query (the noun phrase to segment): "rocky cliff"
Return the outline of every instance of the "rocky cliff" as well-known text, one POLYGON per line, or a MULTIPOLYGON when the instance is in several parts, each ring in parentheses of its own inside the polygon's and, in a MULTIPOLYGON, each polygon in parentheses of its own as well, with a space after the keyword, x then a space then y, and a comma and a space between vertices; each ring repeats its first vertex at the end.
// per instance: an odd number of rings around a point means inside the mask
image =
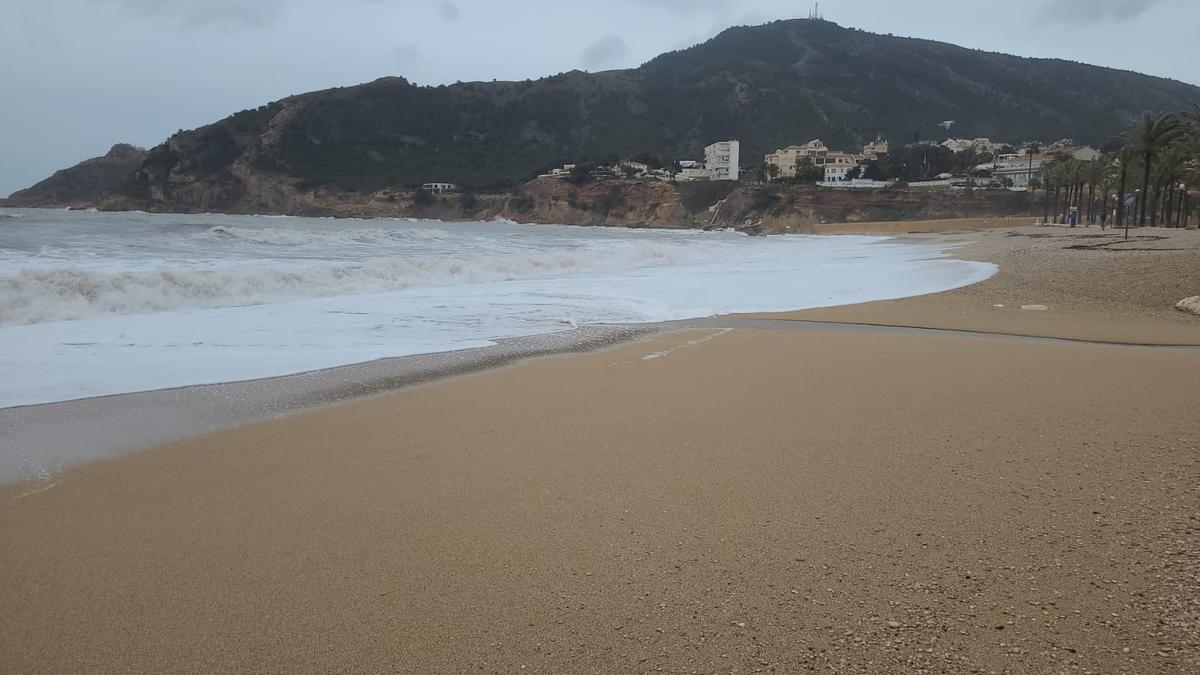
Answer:
POLYGON ((723 182, 703 182, 676 184, 652 181, 612 180, 576 185, 564 180, 538 179, 475 215, 486 217, 503 217, 522 222, 673 228, 728 229, 757 233, 813 232, 815 224, 830 223, 1031 215, 1034 210, 1027 194, 1002 191, 941 190, 899 187, 880 190, 830 189, 804 186, 723 182))
POLYGON ((116 144, 103 156, 89 159, 69 168, 58 171, 51 176, 28 188, 14 193, 6 199, 0 200, 0 206, 23 207, 85 207, 94 205, 101 196, 110 191, 141 166, 147 151, 128 144, 116 144))

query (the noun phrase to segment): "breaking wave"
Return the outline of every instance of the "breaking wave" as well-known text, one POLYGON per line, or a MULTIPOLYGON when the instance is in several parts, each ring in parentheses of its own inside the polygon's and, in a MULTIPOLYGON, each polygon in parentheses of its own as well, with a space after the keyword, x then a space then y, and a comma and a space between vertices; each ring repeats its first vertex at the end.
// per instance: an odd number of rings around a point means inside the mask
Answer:
MULTIPOLYGON (((306 260, 269 260, 222 263, 219 267, 173 266, 169 269, 109 269, 72 265, 21 269, 0 275, 0 324, 26 324, 83 318, 109 314, 131 314, 265 304, 310 298, 387 292, 416 287, 432 287, 554 277, 668 264, 695 256, 694 252, 675 247, 643 243, 600 250, 525 253, 486 256, 412 255, 337 262, 306 260)), ((276 243, 289 240, 290 232, 258 232, 253 234, 276 243)), ((344 235, 356 238, 377 235, 360 233, 344 235)), ((390 237, 397 233, 383 232, 380 236, 390 237)))
POLYGON ((447 240, 460 237, 443 230, 430 228, 420 229, 392 229, 368 228, 340 230, 309 230, 281 228, 242 227, 221 225, 207 229, 206 235, 220 239, 232 239, 257 244, 283 246, 300 246, 316 244, 366 244, 395 243, 417 241, 436 241, 447 240))

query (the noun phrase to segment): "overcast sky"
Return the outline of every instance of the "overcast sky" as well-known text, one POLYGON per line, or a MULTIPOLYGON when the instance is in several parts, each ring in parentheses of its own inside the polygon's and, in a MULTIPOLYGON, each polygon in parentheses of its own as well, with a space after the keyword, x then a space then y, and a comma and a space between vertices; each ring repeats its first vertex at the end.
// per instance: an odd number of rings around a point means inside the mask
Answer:
MULTIPOLYGON (((421 85, 476 80, 535 78, 572 69, 599 70, 637 66, 660 52, 695 45, 729 26, 806 16, 813 4, 806 0, 0 0, 0 195, 25 187, 59 169, 104 152, 116 141, 153 146, 177 129, 194 127, 289 94, 368 81, 384 75, 402 75, 421 85)), ((934 39, 986 50, 1041 57, 1056 57, 1144 72, 1200 85, 1200 45, 1195 32, 1200 23, 1200 0, 827 0, 821 7, 828 20, 874 32, 934 39)))

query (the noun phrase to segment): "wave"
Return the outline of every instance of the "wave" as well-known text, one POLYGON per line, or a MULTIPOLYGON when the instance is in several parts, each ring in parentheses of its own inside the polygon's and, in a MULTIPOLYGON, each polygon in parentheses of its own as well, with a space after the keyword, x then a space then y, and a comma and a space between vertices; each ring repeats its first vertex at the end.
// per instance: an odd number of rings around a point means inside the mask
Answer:
POLYGON ((456 236, 444 230, 430 229, 395 230, 389 229, 371 228, 336 230, 305 230, 290 228, 270 228, 227 226, 222 225, 209 228, 205 234, 212 237, 234 239, 255 244, 285 246, 300 246, 312 244, 372 244, 409 241, 435 241, 456 238, 456 236))
MULTIPOLYGON (((74 265, 28 268, 0 274, 0 324, 26 324, 78 319, 111 314, 133 314, 275 303, 308 298, 388 292, 409 289, 556 277, 686 262, 697 255, 688 249, 650 244, 615 246, 601 250, 551 251, 497 255, 452 256, 448 255, 415 255, 341 262, 298 260, 263 260, 221 263, 219 267, 125 268, 102 268, 74 265)), ((275 240, 287 240, 275 232, 266 236, 275 240)))

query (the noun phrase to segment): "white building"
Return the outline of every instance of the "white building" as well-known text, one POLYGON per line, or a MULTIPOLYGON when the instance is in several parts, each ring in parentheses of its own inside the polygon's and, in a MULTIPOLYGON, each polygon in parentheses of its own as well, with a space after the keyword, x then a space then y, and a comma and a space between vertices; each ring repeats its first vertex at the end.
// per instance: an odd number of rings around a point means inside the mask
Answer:
POLYGON ((967 150, 973 150, 977 153, 994 152, 1003 146, 999 143, 992 141, 988 138, 963 139, 953 138, 942 142, 941 145, 956 153, 963 152, 967 150))
POLYGON ((1038 176, 1043 163, 1050 159, 1049 155, 1040 154, 1031 157, 1027 155, 1011 157, 999 160, 992 167, 992 177, 998 180, 1008 179, 1013 187, 1022 188, 1028 188, 1031 178, 1038 176))
POLYGON ((702 166, 697 163, 693 162, 691 167, 682 167, 680 172, 675 175, 675 180, 684 182, 688 181, 705 180, 709 180, 710 176, 708 169, 702 166))
POLYGON ((620 175, 635 177, 646 177, 650 169, 649 165, 644 163, 631 160, 623 160, 618 163, 616 167, 620 175))
POLYGON ((862 156, 841 152, 830 152, 825 156, 824 171, 824 182, 830 182, 843 181, 848 180, 848 174, 854 169, 859 166, 862 156))
POLYGON ((711 180, 738 180, 739 176, 740 152, 740 143, 736 140, 730 140, 713 143, 705 148, 705 162, 711 180))
POLYGON ((992 173, 993 177, 997 179, 1007 178, 1014 188, 1028 188, 1031 178, 1036 178, 1040 173, 1042 165, 1049 162, 1056 156, 1064 156, 1083 161, 1094 161, 1100 157, 1100 152, 1088 146, 1080 147, 1065 147, 1053 152, 1048 151, 1033 155, 1003 155, 993 164, 992 173))
POLYGON ((457 192, 459 187, 454 183, 440 182, 430 182, 422 184, 421 188, 426 191, 431 193, 438 194, 457 192))
POLYGON ((538 178, 565 178, 569 176, 571 172, 576 166, 576 164, 566 164, 562 167, 553 169, 548 173, 538 175, 538 178))

